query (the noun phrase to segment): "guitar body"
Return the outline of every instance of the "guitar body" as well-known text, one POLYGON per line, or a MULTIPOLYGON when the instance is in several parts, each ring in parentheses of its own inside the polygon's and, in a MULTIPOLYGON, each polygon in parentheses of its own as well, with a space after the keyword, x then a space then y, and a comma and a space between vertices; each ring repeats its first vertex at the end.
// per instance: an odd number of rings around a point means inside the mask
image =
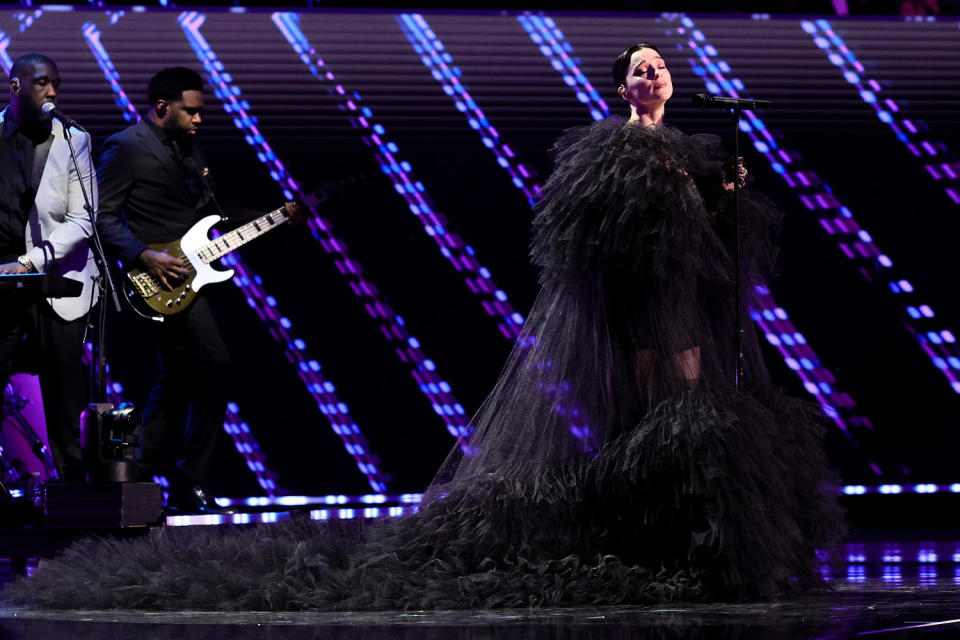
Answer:
MULTIPOLYGON (((177 314, 188 308, 201 288, 209 284, 222 282, 231 279, 235 273, 234 269, 219 270, 210 266, 224 256, 250 241, 291 221, 285 206, 265 214, 213 239, 210 235, 210 229, 221 220, 220 216, 214 215, 207 216, 196 222, 180 240, 167 243, 149 244, 150 249, 181 258, 187 263, 188 276, 178 281, 168 281, 174 289, 168 291, 154 275, 137 267, 126 272, 124 291, 136 307, 147 313, 154 312, 163 316, 177 314)), ((322 201, 315 196, 341 183, 325 184, 303 198, 311 211, 322 201)))
POLYGON ((162 315, 171 315, 179 313, 189 307, 199 290, 205 285, 224 281, 233 277, 235 270, 217 270, 201 259, 198 251, 211 242, 209 231, 221 219, 216 214, 200 219, 180 240, 167 243, 150 244, 148 248, 175 256, 182 256, 188 264, 189 275, 185 279, 175 282, 173 290, 168 291, 149 273, 138 268, 132 269, 126 273, 128 284, 127 296, 146 306, 151 310, 162 315))

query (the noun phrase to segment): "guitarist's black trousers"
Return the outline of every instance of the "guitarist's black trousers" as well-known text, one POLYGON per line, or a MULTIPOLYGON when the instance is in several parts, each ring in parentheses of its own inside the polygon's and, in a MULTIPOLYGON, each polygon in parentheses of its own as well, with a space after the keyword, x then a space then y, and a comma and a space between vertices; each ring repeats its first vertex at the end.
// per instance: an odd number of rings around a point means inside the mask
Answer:
POLYGON ((222 437, 228 394, 231 385, 232 363, 215 317, 209 297, 202 291, 190 307, 182 313, 167 317, 159 327, 159 375, 149 395, 144 408, 141 436, 140 473, 146 480, 154 473, 164 474, 174 483, 204 485, 208 479, 210 462, 222 437))

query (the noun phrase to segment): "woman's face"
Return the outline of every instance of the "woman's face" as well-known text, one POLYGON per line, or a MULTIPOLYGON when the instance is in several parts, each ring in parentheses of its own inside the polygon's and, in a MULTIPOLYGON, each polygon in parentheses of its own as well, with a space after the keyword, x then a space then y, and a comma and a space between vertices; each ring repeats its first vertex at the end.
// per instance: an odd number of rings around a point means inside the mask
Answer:
POLYGON ((620 95, 627 101, 635 107, 648 107, 656 106, 665 102, 672 96, 673 90, 671 77, 663 59, 655 50, 648 48, 641 48, 632 54, 624 82, 619 90, 620 95))

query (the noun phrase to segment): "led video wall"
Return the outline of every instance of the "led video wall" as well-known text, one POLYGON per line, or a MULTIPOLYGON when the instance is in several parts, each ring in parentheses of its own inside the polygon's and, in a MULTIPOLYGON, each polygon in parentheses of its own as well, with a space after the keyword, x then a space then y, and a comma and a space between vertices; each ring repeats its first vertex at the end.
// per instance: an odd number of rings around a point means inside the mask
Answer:
MULTIPOLYGON (((313 205, 305 229, 287 229, 223 259, 238 275, 220 291, 222 320, 238 364, 237 392, 224 425, 240 455, 224 466, 222 494, 350 492, 394 493, 420 490, 449 449, 469 440, 471 415, 492 385, 537 289, 525 252, 532 209, 550 167, 548 148, 563 129, 627 112, 614 90, 609 69, 618 52, 639 39, 658 43, 671 70, 676 88, 666 119, 681 128, 730 134, 725 113, 694 110, 689 97, 697 93, 770 99, 773 109, 745 113, 739 133, 757 187, 771 194, 787 210, 782 279, 759 288, 761 306, 751 311, 780 383, 817 401, 834 429, 831 447, 849 480, 874 484, 910 473, 932 482, 956 481, 934 450, 956 442, 959 426, 949 413, 960 397, 959 303, 952 295, 960 217, 960 129, 955 106, 960 98, 960 33, 957 22, 799 18, 434 12, 415 14, 368 11, 101 11, 56 9, 0 12, 0 58, 6 71, 17 56, 36 50, 57 60, 63 80, 59 105, 93 134, 96 142, 141 118, 147 79, 162 67, 182 65, 198 69, 208 81, 202 131, 220 201, 267 209, 297 195, 313 205)), ((155 371, 140 323, 124 315, 112 320, 113 394, 141 402, 155 371)))

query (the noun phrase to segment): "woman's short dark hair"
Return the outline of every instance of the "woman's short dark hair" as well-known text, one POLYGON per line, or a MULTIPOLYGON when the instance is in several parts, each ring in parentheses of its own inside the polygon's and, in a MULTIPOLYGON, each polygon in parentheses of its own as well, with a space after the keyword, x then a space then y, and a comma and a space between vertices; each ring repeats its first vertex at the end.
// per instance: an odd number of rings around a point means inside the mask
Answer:
POLYGON ((656 51, 658 55, 662 55, 660 51, 655 45, 644 42, 633 45, 622 52, 616 59, 612 68, 612 74, 614 85, 618 87, 625 82, 627 73, 632 55, 638 50, 644 48, 648 48, 656 51))
POLYGON ((153 105, 158 100, 172 101, 181 99, 183 92, 192 90, 203 91, 203 81, 200 75, 191 69, 184 67, 170 67, 162 70, 153 76, 149 82, 147 91, 149 104, 153 105))

